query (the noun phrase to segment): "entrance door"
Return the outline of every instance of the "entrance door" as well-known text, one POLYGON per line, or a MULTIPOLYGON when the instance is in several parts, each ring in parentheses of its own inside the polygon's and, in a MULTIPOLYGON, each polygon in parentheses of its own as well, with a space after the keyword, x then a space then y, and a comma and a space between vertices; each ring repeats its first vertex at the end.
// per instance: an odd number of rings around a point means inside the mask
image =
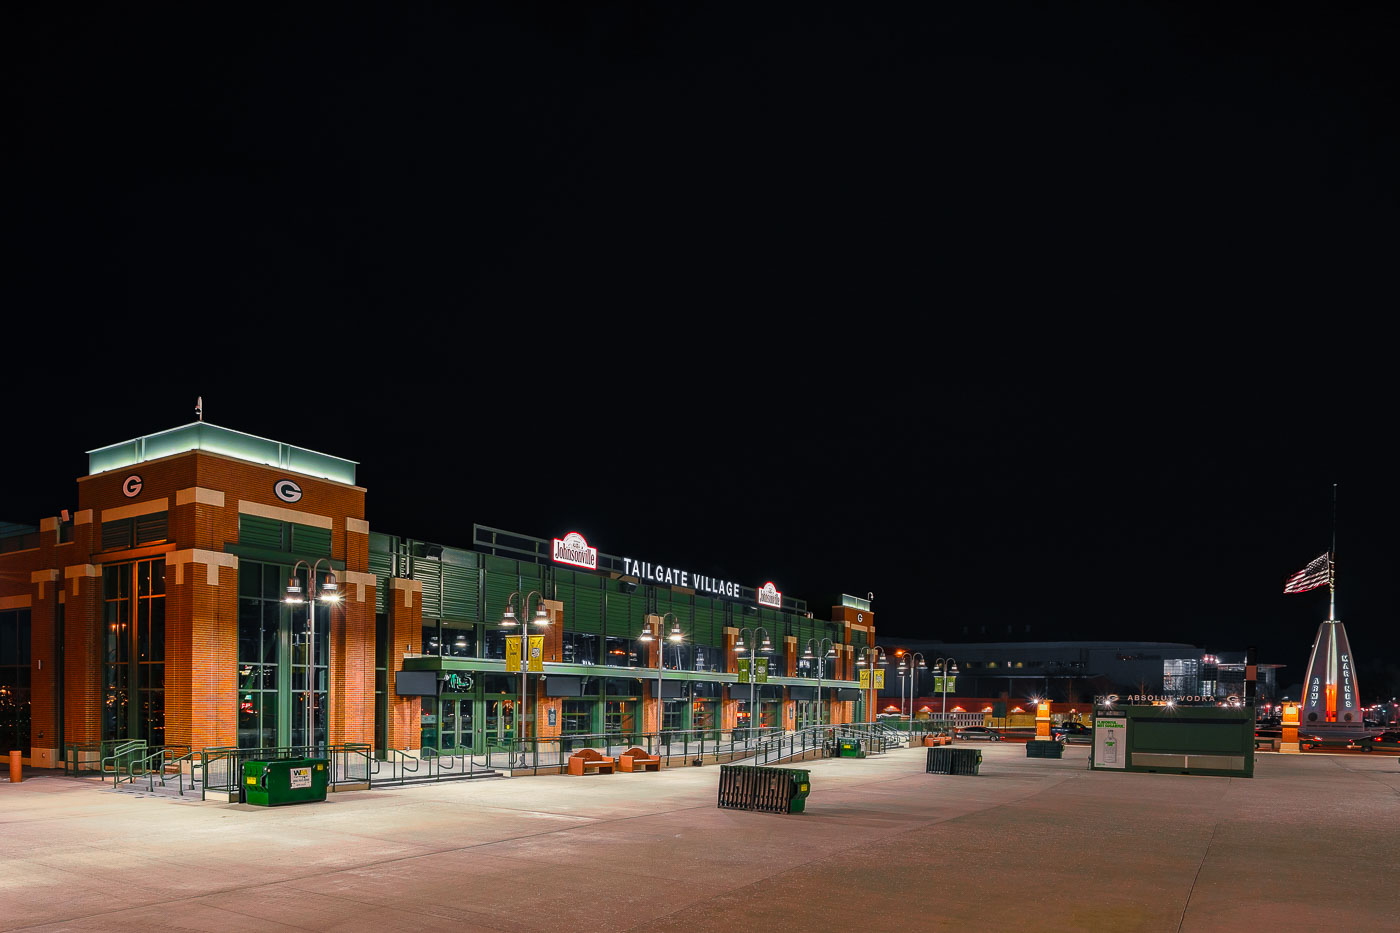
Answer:
POLYGON ((519 701, 518 697, 497 696, 486 696, 486 740, 489 748, 504 749, 512 748, 515 740, 516 710, 519 701))
POLYGON ((474 700, 469 696, 443 696, 440 700, 440 750, 449 753, 469 753, 474 750, 475 740, 473 729, 473 712, 474 700))

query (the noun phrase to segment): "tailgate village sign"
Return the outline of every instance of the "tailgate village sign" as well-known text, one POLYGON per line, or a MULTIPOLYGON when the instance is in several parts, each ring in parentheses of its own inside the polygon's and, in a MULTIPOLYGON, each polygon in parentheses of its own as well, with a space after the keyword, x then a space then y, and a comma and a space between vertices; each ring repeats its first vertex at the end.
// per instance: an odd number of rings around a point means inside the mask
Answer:
POLYGON ((623 557, 624 572, 656 584, 676 586, 694 589, 698 592, 735 599, 741 598, 742 590, 740 584, 657 564, 638 561, 623 557))

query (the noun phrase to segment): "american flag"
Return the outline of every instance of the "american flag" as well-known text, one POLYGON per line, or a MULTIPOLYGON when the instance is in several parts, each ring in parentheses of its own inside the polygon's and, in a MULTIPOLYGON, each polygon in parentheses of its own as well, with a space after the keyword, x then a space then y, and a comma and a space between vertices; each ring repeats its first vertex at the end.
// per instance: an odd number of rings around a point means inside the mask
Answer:
POLYGON ((1284 594, 1305 592, 1331 583, 1332 566, 1329 553, 1325 553, 1309 563, 1303 570, 1296 573, 1285 582, 1284 594))

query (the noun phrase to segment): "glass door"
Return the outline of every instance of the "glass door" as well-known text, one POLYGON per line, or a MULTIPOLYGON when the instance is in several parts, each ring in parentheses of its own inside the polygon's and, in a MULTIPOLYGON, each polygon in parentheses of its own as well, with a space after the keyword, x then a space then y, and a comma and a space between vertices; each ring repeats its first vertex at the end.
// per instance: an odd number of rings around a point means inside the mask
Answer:
POLYGON ((470 753, 474 750, 473 712, 474 700, 469 696, 445 696, 440 701, 441 716, 440 729, 440 749, 446 753, 470 753))
POLYGON ((486 696, 485 708, 486 712, 486 741, 489 749, 511 749, 515 740, 516 709, 519 703, 519 697, 497 696, 486 696))

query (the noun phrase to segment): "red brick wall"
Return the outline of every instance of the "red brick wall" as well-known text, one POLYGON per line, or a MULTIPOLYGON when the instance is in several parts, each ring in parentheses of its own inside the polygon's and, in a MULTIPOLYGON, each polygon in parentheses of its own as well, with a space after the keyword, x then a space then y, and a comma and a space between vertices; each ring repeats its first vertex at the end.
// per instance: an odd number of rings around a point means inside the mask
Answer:
POLYGON ((399 697, 394 690, 394 675, 403 669, 403 656, 409 645, 413 646, 414 653, 422 653, 421 582, 392 577, 385 601, 388 618, 388 630, 386 740, 389 749, 415 749, 421 747, 420 697, 399 697))
POLYGON ((342 581, 342 600, 332 615, 330 660, 331 706, 330 739, 332 743, 356 742, 374 745, 375 640, 376 636, 375 603, 375 577, 350 571, 342 581))

